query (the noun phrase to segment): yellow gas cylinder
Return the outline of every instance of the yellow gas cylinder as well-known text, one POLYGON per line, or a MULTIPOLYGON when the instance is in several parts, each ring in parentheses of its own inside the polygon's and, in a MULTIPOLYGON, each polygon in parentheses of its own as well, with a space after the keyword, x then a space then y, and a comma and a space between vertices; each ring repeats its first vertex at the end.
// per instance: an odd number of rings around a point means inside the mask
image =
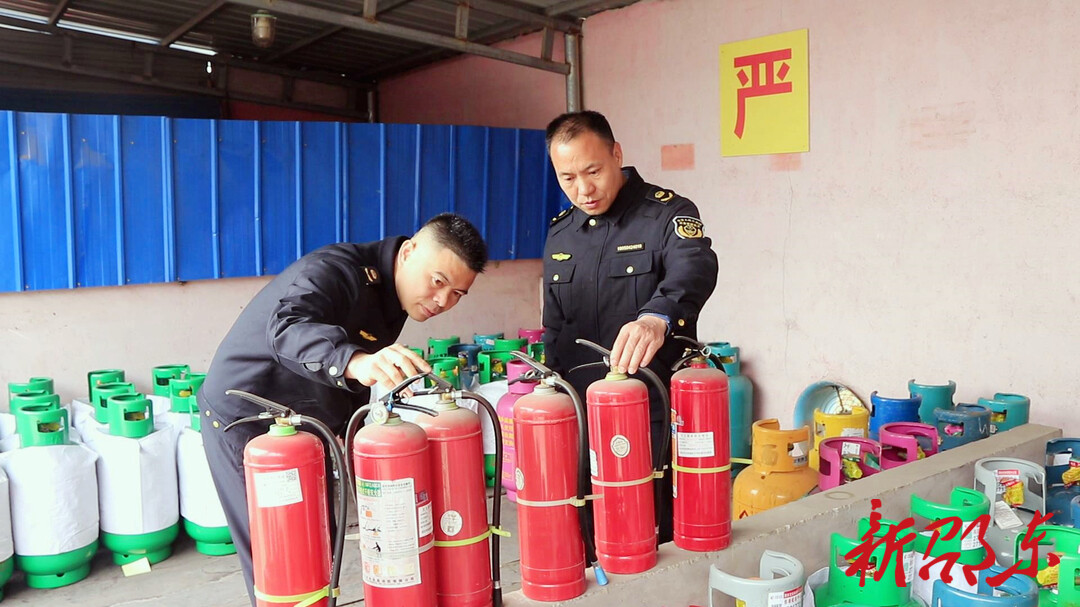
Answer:
POLYGON ((849 406, 836 413, 826 413, 819 409, 813 410, 813 423, 814 443, 809 455, 809 466, 816 471, 819 467, 819 446, 821 441, 826 438, 837 437, 857 437, 864 438, 868 437, 869 415, 869 410, 860 405, 849 406))
POLYGON ((781 430, 777 418, 756 421, 752 427, 752 464, 740 473, 733 484, 733 518, 739 519, 801 498, 817 486, 818 473, 809 467, 807 459, 810 432, 807 426, 791 430, 781 430))

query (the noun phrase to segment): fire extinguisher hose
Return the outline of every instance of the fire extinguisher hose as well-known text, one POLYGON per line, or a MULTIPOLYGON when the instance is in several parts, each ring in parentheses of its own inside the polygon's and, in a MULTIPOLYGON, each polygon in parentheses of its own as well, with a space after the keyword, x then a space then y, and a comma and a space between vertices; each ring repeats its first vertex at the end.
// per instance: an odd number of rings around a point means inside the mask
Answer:
MULTIPOLYGON (((500 568, 501 567, 500 550, 501 499, 497 483, 492 502, 491 524, 491 561, 493 590, 493 607, 502 607, 502 594, 500 568)), ((496 410, 489 401, 479 394, 465 390, 460 391, 461 397, 476 401, 487 413, 492 423, 493 428, 496 434, 495 445, 495 462, 503 462, 503 447, 501 425, 496 410)))
POLYGON ((587 501, 586 497, 590 492, 590 474, 588 454, 588 428, 585 407, 576 391, 568 382, 557 375, 553 375, 553 382, 571 397, 578 419, 579 448, 577 493, 576 497, 577 501, 582 538, 584 542, 586 560, 593 568, 598 585, 605 586, 608 582, 606 575, 597 558, 595 546, 595 533, 593 527, 593 513, 591 501, 587 501))
POLYGON ((336 524, 333 551, 328 607, 335 607, 339 591, 338 588, 347 522, 349 488, 352 486, 351 480, 346 478, 348 474, 346 459, 343 455, 335 435, 322 421, 312 417, 300 415, 301 423, 309 425, 315 428, 326 442, 338 478, 337 489, 338 506, 335 515, 336 524))

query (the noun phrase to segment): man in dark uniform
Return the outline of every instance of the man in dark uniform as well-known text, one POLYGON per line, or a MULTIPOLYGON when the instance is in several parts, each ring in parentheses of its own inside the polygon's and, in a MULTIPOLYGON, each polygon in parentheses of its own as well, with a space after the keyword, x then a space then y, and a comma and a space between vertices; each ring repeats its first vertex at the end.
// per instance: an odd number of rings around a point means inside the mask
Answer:
MULTIPOLYGON (((588 385, 604 376, 602 370, 567 371, 578 365, 599 360, 596 352, 574 343, 580 337, 612 349, 611 365, 632 374, 645 365, 669 385, 672 365, 683 353, 685 345, 671 336, 680 335, 696 338, 697 316, 716 285, 718 263, 694 202, 670 191, 645 182, 633 167, 622 167, 622 152, 605 117, 594 111, 563 114, 547 125, 547 144, 558 182, 573 205, 551 221, 544 253, 544 341, 548 364, 565 376, 584 398, 588 385)), ((650 385, 652 453, 658 452, 669 414, 650 385)), ((671 540, 671 518, 661 521, 661 541, 671 540)), ((667 499, 671 500, 669 473, 667 499)))
POLYGON ((242 566, 249 593, 255 605, 248 515, 242 455, 248 440, 267 431, 264 424, 242 424, 224 434, 224 427, 235 420, 258 413, 262 409, 240 398, 225 395, 225 390, 238 389, 272 399, 302 414, 316 417, 340 434, 352 413, 369 399, 369 387, 377 383, 389 389, 411 375, 431 370, 426 361, 395 341, 408 317, 420 323, 453 307, 466 293, 487 262, 487 248, 474 226, 456 214, 440 214, 429 221, 411 238, 397 237, 366 244, 345 243, 325 246, 300 258, 276 277, 248 304, 218 348, 197 400, 205 417, 201 431, 210 468, 242 566))

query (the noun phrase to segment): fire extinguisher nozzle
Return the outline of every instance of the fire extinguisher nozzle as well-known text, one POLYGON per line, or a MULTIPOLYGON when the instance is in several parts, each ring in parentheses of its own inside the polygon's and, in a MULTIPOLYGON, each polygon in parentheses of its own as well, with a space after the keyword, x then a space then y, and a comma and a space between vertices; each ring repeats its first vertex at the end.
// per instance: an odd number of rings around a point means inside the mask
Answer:
POLYGON ((604 571, 597 561, 592 564, 598 585, 602 586, 606 586, 608 583, 608 579, 604 571))

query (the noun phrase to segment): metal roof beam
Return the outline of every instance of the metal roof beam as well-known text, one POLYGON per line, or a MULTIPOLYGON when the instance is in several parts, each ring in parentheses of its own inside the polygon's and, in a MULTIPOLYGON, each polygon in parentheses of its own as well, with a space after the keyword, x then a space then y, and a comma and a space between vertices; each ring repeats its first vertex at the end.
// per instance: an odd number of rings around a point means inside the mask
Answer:
POLYGON ((339 24, 351 29, 392 37, 400 38, 456 51, 508 62, 566 75, 571 69, 566 63, 548 61, 526 54, 494 48, 489 46, 401 26, 375 21, 370 21, 359 17, 285 0, 229 0, 233 3, 258 9, 268 10, 280 15, 285 15, 333 24, 339 24))
POLYGON ((179 39, 212 15, 225 5, 226 0, 214 0, 211 4, 207 5, 203 10, 167 35, 159 42, 160 45, 167 47, 179 39))
POLYGON ((66 11, 72 0, 60 0, 52 12, 47 22, 48 25, 53 26, 59 21, 66 11))
POLYGON ((465 4, 475 10, 513 20, 559 31, 572 33, 580 31, 580 27, 576 21, 555 18, 541 13, 493 0, 441 0, 450 3, 465 4))
MULTIPOLYGON (((269 61, 275 61, 326 38, 345 30, 345 26, 335 25, 322 30, 297 41, 280 51, 269 54, 265 60, 269 61)), ((381 8, 376 4, 377 0, 365 0, 364 13, 354 13, 354 15, 360 15, 368 19, 367 11, 374 10, 376 16, 387 13, 414 0, 384 0, 381 8)))
POLYGON ((615 8, 620 8, 632 4, 638 0, 565 0, 550 6, 544 11, 547 15, 552 17, 569 14, 575 14, 581 12, 595 13, 615 8))
POLYGON ((216 67, 221 65, 283 76, 292 77, 345 87, 356 87, 369 90, 373 85, 365 81, 345 78, 339 75, 320 71, 307 71, 295 70, 232 58, 223 55, 209 56, 187 51, 137 42, 125 41, 95 33, 64 29, 57 26, 50 27, 42 23, 0 15, 0 25, 8 25, 27 30, 68 38, 92 40, 118 48, 134 48, 159 54, 190 60, 204 66, 208 61, 216 67))
POLYGON ((102 79, 116 81, 153 88, 182 92, 225 99, 277 106, 351 118, 361 120, 368 120, 368 110, 361 111, 288 101, 279 98, 237 93, 173 82, 158 80, 146 80, 137 75, 63 64, 5 54, 0 56, 0 63, 5 63, 102 79))

